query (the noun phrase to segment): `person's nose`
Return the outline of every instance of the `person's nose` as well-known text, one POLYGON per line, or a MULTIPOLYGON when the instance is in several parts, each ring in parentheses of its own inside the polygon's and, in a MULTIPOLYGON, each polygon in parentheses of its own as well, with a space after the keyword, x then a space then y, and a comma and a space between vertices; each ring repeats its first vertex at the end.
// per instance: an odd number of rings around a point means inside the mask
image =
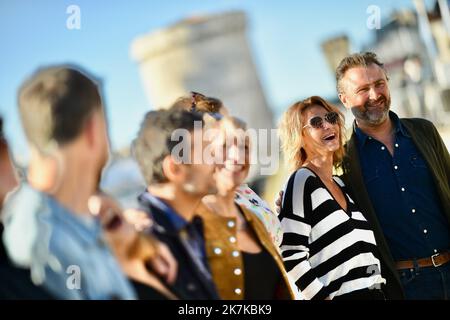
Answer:
POLYGON ((370 100, 374 100, 374 101, 378 99, 380 95, 380 94, 377 89, 373 86, 369 89, 369 98, 370 100))
POLYGON ((329 122, 324 119, 323 121, 322 128, 325 130, 331 129, 333 125, 329 123, 329 122))

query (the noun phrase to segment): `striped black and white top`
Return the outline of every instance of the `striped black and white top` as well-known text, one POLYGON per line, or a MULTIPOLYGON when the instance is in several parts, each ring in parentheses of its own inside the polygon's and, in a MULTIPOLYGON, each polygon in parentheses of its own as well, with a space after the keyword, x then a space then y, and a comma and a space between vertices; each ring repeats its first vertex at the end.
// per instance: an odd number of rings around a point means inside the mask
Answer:
POLYGON ((283 231, 283 240, 280 246, 286 269, 305 299, 332 299, 337 296, 341 296, 354 291, 373 288, 379 288, 381 284, 385 282, 380 273, 380 263, 374 235, 368 222, 348 194, 341 179, 334 177, 335 182, 339 185, 345 196, 347 203, 347 212, 342 208, 322 181, 314 172, 307 168, 301 168, 291 175, 285 186, 281 210, 279 216, 283 231))

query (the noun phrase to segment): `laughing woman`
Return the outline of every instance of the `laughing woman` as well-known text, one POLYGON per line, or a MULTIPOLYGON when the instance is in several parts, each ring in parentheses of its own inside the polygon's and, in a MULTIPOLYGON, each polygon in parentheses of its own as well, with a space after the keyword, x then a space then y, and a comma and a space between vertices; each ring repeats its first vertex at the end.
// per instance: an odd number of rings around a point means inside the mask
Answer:
POLYGON ((283 240, 280 247, 286 269, 294 280, 305 299, 385 299, 381 287, 385 281, 380 274, 380 262, 373 232, 364 215, 350 197, 342 180, 333 175, 333 167, 339 166, 344 153, 343 141, 344 119, 338 109, 319 97, 315 96, 294 104, 284 113, 280 126, 280 134, 285 155, 295 171, 289 178, 285 186, 279 218, 283 229, 283 240))

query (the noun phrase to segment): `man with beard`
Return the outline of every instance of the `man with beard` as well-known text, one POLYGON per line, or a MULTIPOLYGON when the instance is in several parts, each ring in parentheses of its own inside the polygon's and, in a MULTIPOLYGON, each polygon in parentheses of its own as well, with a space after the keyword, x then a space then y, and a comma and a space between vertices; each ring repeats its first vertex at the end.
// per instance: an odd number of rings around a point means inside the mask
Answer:
POLYGON ((148 186, 146 191, 138 198, 142 208, 152 216, 154 223, 153 234, 169 247, 179 265, 178 272, 174 285, 169 287, 173 293, 181 299, 219 299, 211 274, 207 260, 202 221, 200 217, 194 217, 195 211, 203 197, 217 192, 215 177, 216 166, 208 163, 204 157, 210 145, 203 139, 202 130, 204 122, 201 115, 182 110, 166 110, 152 111, 146 114, 137 137, 133 145, 133 151, 145 180, 148 186))
POLYGON ((9 259, 16 266, 29 270, 32 281, 54 297, 60 299, 135 299, 135 293, 103 239, 102 226, 89 212, 88 201, 91 196, 97 193, 99 178, 108 158, 109 146, 104 110, 97 84, 85 73, 76 68, 67 66, 54 66, 38 70, 20 89, 18 98, 21 121, 31 148, 27 181, 20 184, 19 188, 7 198, 3 211, 4 231, 3 239, 9 259))
POLYGON ((337 88, 340 100, 346 108, 350 108, 355 118, 351 139, 347 142, 347 155, 343 163, 345 184, 352 189, 355 201, 372 224, 382 257, 382 274, 387 280, 386 295, 393 299, 450 299, 450 234, 449 230, 450 212, 450 157, 447 149, 433 124, 425 119, 401 119, 393 112, 389 110, 391 101, 386 70, 375 54, 370 52, 361 54, 354 54, 344 58, 336 70, 337 88))

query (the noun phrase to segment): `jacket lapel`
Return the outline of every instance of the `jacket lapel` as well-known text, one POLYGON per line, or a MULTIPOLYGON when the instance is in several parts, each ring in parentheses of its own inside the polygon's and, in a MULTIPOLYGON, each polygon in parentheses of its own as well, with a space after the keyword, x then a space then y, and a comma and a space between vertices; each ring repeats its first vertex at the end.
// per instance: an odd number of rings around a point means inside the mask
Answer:
POLYGON ((211 297, 215 297, 219 298, 217 294, 216 288, 214 287, 212 278, 209 278, 201 272, 199 267, 196 263, 196 258, 192 253, 190 249, 187 244, 187 241, 183 241, 182 236, 175 228, 167 217, 164 212, 152 205, 151 202, 144 198, 141 200, 144 205, 145 212, 151 212, 151 216, 155 223, 154 227, 156 232, 163 234, 167 237, 169 237, 171 242, 176 244, 178 247, 183 249, 184 255, 188 257, 189 269, 191 273, 203 286, 209 293, 211 297))

